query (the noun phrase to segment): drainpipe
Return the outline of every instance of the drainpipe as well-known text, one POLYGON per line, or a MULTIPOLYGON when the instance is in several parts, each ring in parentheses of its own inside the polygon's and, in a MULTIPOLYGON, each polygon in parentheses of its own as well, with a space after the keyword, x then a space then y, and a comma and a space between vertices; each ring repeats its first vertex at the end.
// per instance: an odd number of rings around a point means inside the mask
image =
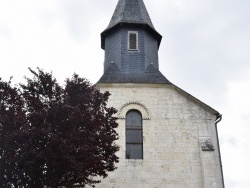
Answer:
POLYGON ((217 125, 222 119, 222 114, 219 114, 218 112, 217 117, 215 121, 216 136, 217 137, 218 149, 219 157, 221 170, 221 174, 223 186, 223 188, 225 188, 224 179, 223 173, 222 162, 220 148, 219 140, 218 133, 217 125))

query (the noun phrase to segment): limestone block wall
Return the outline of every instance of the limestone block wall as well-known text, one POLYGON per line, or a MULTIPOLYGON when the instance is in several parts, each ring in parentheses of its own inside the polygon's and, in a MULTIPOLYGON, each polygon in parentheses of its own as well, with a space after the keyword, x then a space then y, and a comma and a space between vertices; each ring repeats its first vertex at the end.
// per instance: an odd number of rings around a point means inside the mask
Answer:
POLYGON ((219 158, 218 148, 214 122, 216 117, 213 113, 214 111, 207 107, 197 100, 181 91, 174 86, 169 84, 99 84, 101 92, 108 91, 112 94, 109 101, 109 105, 118 109, 118 118, 119 127, 117 128, 120 138, 117 143, 120 147, 118 154, 120 161, 117 165, 118 169, 110 173, 108 177, 102 180, 102 183, 98 184, 96 188, 222 188, 222 181, 219 158), (136 109, 140 111, 143 117, 143 159, 139 160, 125 159, 125 118, 127 111, 132 109, 136 109))

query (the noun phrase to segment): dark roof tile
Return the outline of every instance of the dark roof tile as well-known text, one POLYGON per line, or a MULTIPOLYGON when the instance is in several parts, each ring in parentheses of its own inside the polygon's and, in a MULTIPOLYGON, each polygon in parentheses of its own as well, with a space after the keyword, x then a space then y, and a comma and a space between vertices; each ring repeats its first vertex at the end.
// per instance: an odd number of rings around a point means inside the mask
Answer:
POLYGON ((150 26, 150 27, 154 29, 154 27, 152 23, 148 13, 144 4, 143 0, 119 0, 114 13, 110 22, 106 30, 111 28, 118 24, 119 23, 137 23, 146 24, 150 26))
POLYGON ((171 84, 171 82, 165 78, 165 77, 160 71, 156 71, 154 72, 105 72, 98 82, 99 83, 141 83, 160 84, 171 84))

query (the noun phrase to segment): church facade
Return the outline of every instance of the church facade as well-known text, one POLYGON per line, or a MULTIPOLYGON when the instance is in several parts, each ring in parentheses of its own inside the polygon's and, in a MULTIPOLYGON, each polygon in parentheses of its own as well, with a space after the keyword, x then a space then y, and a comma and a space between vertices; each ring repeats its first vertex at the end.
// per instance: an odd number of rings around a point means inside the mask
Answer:
POLYGON ((111 93, 109 104, 119 110, 117 115, 119 126, 116 131, 119 133, 119 139, 116 143, 120 146, 120 150, 117 154, 120 159, 117 170, 110 172, 108 177, 102 180, 96 187, 101 188, 223 188, 224 186, 217 130, 217 124, 221 119, 220 113, 184 91, 169 81, 159 70, 158 50, 160 45, 162 36, 157 32, 152 23, 143 1, 144 0, 119 0, 116 8, 107 29, 101 33, 101 46, 105 51, 104 73, 97 84, 101 91, 108 91, 111 93))

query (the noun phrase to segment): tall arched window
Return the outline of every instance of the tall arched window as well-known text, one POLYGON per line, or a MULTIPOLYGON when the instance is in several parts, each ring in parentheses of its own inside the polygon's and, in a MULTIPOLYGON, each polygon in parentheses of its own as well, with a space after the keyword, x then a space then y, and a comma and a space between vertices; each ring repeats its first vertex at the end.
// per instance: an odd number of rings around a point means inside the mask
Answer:
POLYGON ((126 116, 126 159, 143 159, 143 144, 142 125, 142 118, 141 113, 135 110, 132 110, 128 112, 126 116))

